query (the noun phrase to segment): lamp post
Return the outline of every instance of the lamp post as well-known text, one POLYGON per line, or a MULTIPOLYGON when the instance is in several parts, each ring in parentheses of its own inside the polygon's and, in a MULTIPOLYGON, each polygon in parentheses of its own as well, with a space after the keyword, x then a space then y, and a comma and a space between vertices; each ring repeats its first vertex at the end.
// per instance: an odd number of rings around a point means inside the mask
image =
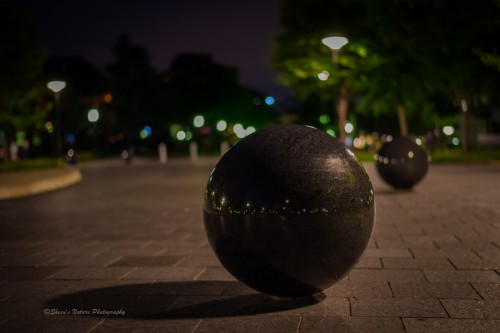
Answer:
POLYGON ((55 102, 56 124, 56 156, 60 156, 62 152, 61 131, 61 126, 60 103, 60 93, 66 86, 66 81, 51 81, 47 83, 47 87, 54 92, 55 102))
MULTIPOLYGON (((341 83, 340 94, 337 106, 337 112, 339 120, 339 140, 344 143, 346 136, 345 127, 347 119, 347 111, 348 103, 347 94, 347 90, 343 83, 341 83)), ((339 53, 341 48, 348 43, 348 39, 344 37, 338 36, 330 36, 322 39, 322 43, 330 48, 332 53, 332 57, 334 68, 338 62, 339 53)))

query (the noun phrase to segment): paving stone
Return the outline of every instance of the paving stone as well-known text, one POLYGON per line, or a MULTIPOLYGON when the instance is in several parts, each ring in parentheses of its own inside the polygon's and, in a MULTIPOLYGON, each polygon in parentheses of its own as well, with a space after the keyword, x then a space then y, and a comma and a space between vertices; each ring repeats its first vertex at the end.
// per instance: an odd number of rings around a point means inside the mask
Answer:
POLYGON ((479 299, 480 297, 476 291, 467 283, 411 283, 391 282, 390 286, 395 297, 433 298, 479 299))
POLYGON ((413 254, 415 258, 456 258, 461 258, 474 260, 479 258, 478 255, 469 249, 463 248, 454 248, 452 249, 441 249, 437 250, 423 249, 411 249, 411 253, 413 254))
POLYGON ((385 240, 377 241, 378 249, 408 249, 410 248, 437 249, 437 248, 433 242, 434 241, 421 237, 419 239, 413 240, 404 240, 399 241, 391 240, 385 240))
POLYGON ((500 269, 500 259, 494 259, 488 258, 484 259, 476 258, 472 259, 456 258, 451 258, 450 260, 457 269, 472 270, 493 270, 500 269))
POLYGON ((493 271, 467 270, 423 270, 424 273, 429 282, 473 282, 496 283, 500 283, 500 275, 493 271))
POLYGON ((451 269, 455 269, 446 258, 382 258, 383 267, 390 269, 451 269))
POLYGON ((376 298, 389 297, 393 297, 390 287, 388 282, 382 281, 355 282, 344 279, 331 287, 324 292, 327 296, 332 297, 352 297, 365 298, 372 297, 376 298))
POLYGON ((294 316, 253 316, 251 317, 217 318, 204 319, 195 329, 194 333, 215 332, 223 333, 226 332, 230 333, 251 332, 270 332, 283 333, 296 332, 300 323, 300 317, 294 316))
POLYGON ((500 331, 500 320, 486 320, 464 319, 447 319, 425 318, 404 318, 403 320, 406 332, 411 333, 447 332, 462 333, 492 333, 500 331))
POLYGON ((180 256, 171 256, 163 255, 161 256, 127 256, 117 261, 113 262, 111 266, 126 266, 130 267, 149 266, 158 266, 163 267, 172 266, 183 258, 180 256))
POLYGON ((377 281, 404 282, 425 282, 425 278, 421 270, 401 270, 393 269, 395 270, 375 269, 353 269, 348 276, 349 281, 354 282, 373 282, 377 281))
POLYGON ((257 307, 256 312, 259 313, 269 313, 269 315, 274 315, 278 314, 283 315, 312 316, 324 316, 347 317, 350 315, 350 307, 348 298, 338 298, 319 296, 324 298, 316 303, 308 304, 309 300, 300 299, 296 300, 284 300, 285 303, 291 303, 296 302, 296 305, 292 305, 292 308, 287 308, 286 304, 285 305, 281 304, 283 302, 278 302, 273 299, 269 299, 269 301, 260 302, 257 307))
POLYGON ((493 319, 500 320, 500 300, 473 300, 451 299, 446 299, 441 301, 446 310, 449 314, 451 318, 476 318, 493 319))
POLYGON ((221 267, 221 263, 220 262, 215 255, 212 255, 208 256, 188 256, 183 258, 178 262, 174 265, 177 267, 221 267))
POLYGON ((191 280, 195 279, 203 270, 203 267, 139 267, 134 269, 133 269, 123 276, 122 275, 122 279, 127 280, 151 280, 155 281, 170 280, 176 281, 191 280))
POLYGON ((494 299, 499 300, 500 298, 500 284, 478 283, 473 283, 472 285, 476 291, 480 294, 483 299, 494 299))
POLYGON ((41 266, 45 263, 53 260, 53 256, 42 256, 26 254, 19 255, 5 254, 0 254, 0 267, 37 267, 41 266))
POLYGON ((380 258, 374 257, 362 257, 355 266, 357 268, 382 268, 382 264, 380 260, 380 258))
POLYGON ((406 249, 368 249, 364 252, 363 256, 366 257, 400 257, 411 258, 412 256, 410 252, 406 249))
POLYGON ((84 267, 86 268, 78 267, 72 267, 59 270, 55 273, 51 275, 46 277, 47 280, 118 280, 125 275, 135 269, 130 267, 84 267))
POLYGON ((55 273, 56 272, 61 270, 60 268, 46 267, 4 267, 0 269, 0 280, 42 280, 47 277, 55 273))
POLYGON ((31 311, 29 320, 24 314, 3 322, 0 328, 3 332, 21 332, 25 333, 50 332, 58 333, 77 332, 86 332, 90 331, 104 320, 103 318, 99 318, 79 317, 71 315, 57 315, 41 317, 33 315, 31 311))
POLYGON ((86 254, 81 254, 79 255, 74 255, 54 257, 53 260, 48 261, 43 263, 42 266, 53 267, 105 267, 121 258, 120 256, 112 255, 101 254, 93 257, 86 254))
POLYGON ((224 268, 214 267, 208 267, 204 270, 203 270, 201 274, 196 277, 196 280, 215 280, 232 281, 237 280, 228 272, 224 268))
POLYGON ((351 308, 352 316, 369 317, 448 317, 444 309, 437 299, 399 298, 353 298, 351 301, 351 308))
POLYGON ((198 326, 202 319, 178 319, 158 320, 152 320, 148 319, 144 320, 136 319, 129 319, 107 318, 99 325, 90 332, 95 333, 109 333, 107 332, 116 333, 128 332, 135 333, 162 333, 166 332, 171 333, 179 333, 192 332, 198 326))
POLYGON ((400 318, 382 317, 379 318, 375 317, 327 317, 307 316, 302 319, 299 332, 304 333, 314 332, 317 333, 329 333, 333 332, 338 333, 372 333, 376 332, 393 333, 400 333, 405 332, 400 318))
POLYGON ((195 296, 181 296, 176 298, 169 306, 163 315, 169 318, 195 318, 218 317, 246 316, 255 314, 259 303, 265 302, 268 297, 261 294, 250 294, 252 295, 232 296, 207 296, 203 295, 195 296))

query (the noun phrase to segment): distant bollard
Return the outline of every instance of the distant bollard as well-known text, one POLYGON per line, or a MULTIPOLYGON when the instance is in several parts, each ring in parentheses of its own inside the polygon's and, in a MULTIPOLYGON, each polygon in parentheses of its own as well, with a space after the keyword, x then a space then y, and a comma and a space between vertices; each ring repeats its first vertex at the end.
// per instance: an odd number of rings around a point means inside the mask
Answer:
POLYGON ((198 144, 194 141, 190 143, 189 147, 190 155, 190 159, 192 162, 196 162, 198 159, 198 144))
POLYGON ((223 141, 222 143, 221 141, 220 148, 220 156, 224 155, 229 148, 229 143, 227 141, 223 141))
POLYGON ((387 142, 381 147, 376 156, 376 168, 381 178, 387 183, 395 188, 404 189, 409 189, 422 180, 428 169, 428 155, 425 150, 415 143, 415 141, 407 137, 402 137, 398 136, 387 142))
POLYGON ((160 143, 158 146, 158 148, 159 160, 161 164, 165 164, 166 163, 168 158, 167 155, 167 145, 164 143, 160 143))

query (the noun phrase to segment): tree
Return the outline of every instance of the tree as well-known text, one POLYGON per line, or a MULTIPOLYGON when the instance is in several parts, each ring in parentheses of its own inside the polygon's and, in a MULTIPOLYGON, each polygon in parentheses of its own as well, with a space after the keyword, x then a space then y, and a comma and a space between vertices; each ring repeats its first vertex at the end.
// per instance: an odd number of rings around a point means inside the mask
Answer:
MULTIPOLYGON (((448 105, 466 105, 470 113, 485 96, 492 96, 492 87, 498 86, 498 73, 484 66, 498 64, 499 6, 498 1, 486 0, 476 5, 466 1, 396 0, 311 1, 283 0, 281 10, 282 34, 276 39, 275 64, 283 83, 291 87, 305 100, 311 95, 319 95, 328 99, 321 87, 329 84, 329 88, 340 92, 347 84, 349 95, 358 96, 357 110, 376 115, 398 114, 401 135, 409 135, 408 117, 432 125, 433 114, 444 112, 436 101, 448 100, 448 105), (318 45, 327 28, 344 34, 352 42, 340 52, 340 62, 351 64, 341 66, 332 80, 318 83, 315 77, 319 71, 328 66, 326 54, 321 52, 318 45)), ((469 113, 461 112, 466 119, 469 113)))
POLYGON ((17 131, 26 131, 44 120, 50 108, 39 103, 39 97, 44 89, 41 77, 45 57, 45 53, 40 44, 36 29, 31 23, 25 11, 12 7, 0 2, 0 129, 4 130, 7 138, 6 143, 10 140, 17 131))
POLYGON ((337 102, 336 109, 339 121, 340 140, 344 139, 344 128, 347 117, 348 100, 356 83, 353 70, 359 57, 363 55, 364 50, 360 42, 358 26, 353 22, 357 22, 363 15, 362 11, 355 2, 338 0, 328 2, 319 0, 307 1, 288 0, 281 2, 281 22, 283 30, 276 40, 273 63, 279 72, 279 79, 286 86, 291 87, 302 101, 311 100, 310 96, 317 96, 320 100, 337 102), (346 36, 350 38, 354 37, 355 42, 348 45, 341 50, 338 57, 332 63, 332 55, 330 50, 321 43, 322 38, 326 37, 333 32, 346 36), (328 75, 327 80, 319 80, 317 75, 328 75))
POLYGON ((134 143, 139 137, 140 129, 146 125, 151 124, 153 111, 145 106, 152 104, 148 99, 156 90, 155 87, 157 77, 155 72, 151 65, 151 60, 145 48, 131 43, 127 35, 122 35, 114 46, 113 50, 115 57, 115 62, 107 66, 112 96, 112 110, 108 111, 113 114, 107 117, 111 120, 109 131, 115 134, 121 134, 124 138, 125 143, 129 145, 134 143))

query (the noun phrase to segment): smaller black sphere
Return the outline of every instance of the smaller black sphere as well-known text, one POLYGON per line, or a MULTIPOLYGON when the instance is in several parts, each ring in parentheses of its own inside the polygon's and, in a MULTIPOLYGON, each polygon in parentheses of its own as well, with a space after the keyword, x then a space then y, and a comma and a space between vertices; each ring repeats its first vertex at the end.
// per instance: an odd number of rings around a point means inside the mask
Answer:
POLYGON ((384 144, 378 152, 376 156, 376 167, 379 174, 384 181, 395 188, 407 189, 411 188, 416 184, 421 181, 427 172, 428 168, 428 156, 425 150, 418 145, 410 138, 397 136, 391 141, 384 144))

